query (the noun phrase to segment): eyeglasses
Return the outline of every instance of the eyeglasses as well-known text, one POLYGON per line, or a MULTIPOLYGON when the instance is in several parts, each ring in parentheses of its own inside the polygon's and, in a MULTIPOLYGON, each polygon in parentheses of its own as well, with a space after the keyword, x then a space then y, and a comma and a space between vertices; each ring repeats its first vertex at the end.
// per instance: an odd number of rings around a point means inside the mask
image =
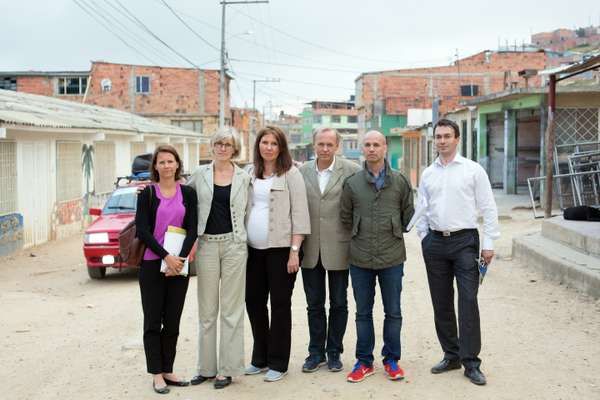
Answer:
POLYGON ((214 147, 217 148, 223 148, 227 150, 229 150, 234 146, 230 143, 228 143, 216 142, 215 144, 214 142, 214 147))

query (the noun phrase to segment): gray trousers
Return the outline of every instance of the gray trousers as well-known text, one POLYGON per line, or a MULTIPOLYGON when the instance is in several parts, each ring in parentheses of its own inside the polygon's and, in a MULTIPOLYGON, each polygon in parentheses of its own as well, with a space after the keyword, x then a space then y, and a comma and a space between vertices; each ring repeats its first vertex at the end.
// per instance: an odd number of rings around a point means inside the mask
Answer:
POLYGON ((197 285, 199 324, 198 355, 197 373, 207 377, 216 375, 231 376, 243 375, 244 371, 244 331, 245 287, 247 252, 247 246, 245 242, 233 242, 233 235, 231 233, 220 235, 204 235, 199 238, 196 258, 197 272, 197 285), (219 347, 217 359, 217 321, 219 314, 219 347))

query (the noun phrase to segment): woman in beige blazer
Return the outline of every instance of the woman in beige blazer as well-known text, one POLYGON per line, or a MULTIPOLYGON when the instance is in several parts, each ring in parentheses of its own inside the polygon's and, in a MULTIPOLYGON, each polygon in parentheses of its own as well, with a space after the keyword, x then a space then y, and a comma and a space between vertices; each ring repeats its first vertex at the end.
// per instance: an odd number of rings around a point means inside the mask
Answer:
POLYGON ((198 245, 196 258, 199 325, 198 356, 197 375, 190 381, 194 385, 216 377, 214 387, 218 389, 228 386, 232 381, 232 376, 242 375, 244 371, 244 353, 243 338, 245 286, 247 251, 245 221, 250 176, 231 161, 240 153, 240 143, 237 133, 230 127, 218 131, 211 139, 213 163, 198 167, 187 184, 197 189, 198 197, 198 245), (220 310, 220 344, 217 358, 217 318, 220 310))
POLYGON ((279 380, 287 374, 291 345, 291 298, 299 265, 299 249, 305 234, 310 234, 310 225, 304 180, 298 169, 292 165, 292 159, 288 149, 285 135, 279 127, 267 126, 258 132, 254 149, 254 164, 251 169, 251 187, 248 205, 248 256, 246 286, 246 305, 254 340, 251 365, 246 369, 246 374, 252 375, 267 371, 264 380, 270 382, 279 380), (269 296, 271 305, 270 322, 267 302, 269 296))

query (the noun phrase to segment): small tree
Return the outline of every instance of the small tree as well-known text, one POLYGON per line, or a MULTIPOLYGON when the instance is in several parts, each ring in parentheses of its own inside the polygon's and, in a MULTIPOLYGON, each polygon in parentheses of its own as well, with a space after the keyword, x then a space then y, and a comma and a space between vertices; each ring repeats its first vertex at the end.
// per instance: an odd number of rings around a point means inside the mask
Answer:
POLYGON ((586 37, 586 32, 584 28, 580 27, 581 28, 577 28, 575 32, 577 36, 577 37, 581 38, 586 37))

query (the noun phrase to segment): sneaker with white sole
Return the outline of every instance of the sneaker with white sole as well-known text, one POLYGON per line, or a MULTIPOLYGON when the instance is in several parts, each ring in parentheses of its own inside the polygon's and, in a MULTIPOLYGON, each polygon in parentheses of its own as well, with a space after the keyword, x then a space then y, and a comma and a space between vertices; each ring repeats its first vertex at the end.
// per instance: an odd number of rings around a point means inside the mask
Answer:
POLYGON ((275 370, 269 369, 265 375, 264 380, 264 381, 269 382, 274 382, 280 380, 286 375, 287 375, 287 371, 284 372, 280 372, 275 370))
POLYGON ((268 370, 268 368, 266 367, 260 368, 250 364, 245 370, 245 375, 254 375, 259 374, 268 370))

